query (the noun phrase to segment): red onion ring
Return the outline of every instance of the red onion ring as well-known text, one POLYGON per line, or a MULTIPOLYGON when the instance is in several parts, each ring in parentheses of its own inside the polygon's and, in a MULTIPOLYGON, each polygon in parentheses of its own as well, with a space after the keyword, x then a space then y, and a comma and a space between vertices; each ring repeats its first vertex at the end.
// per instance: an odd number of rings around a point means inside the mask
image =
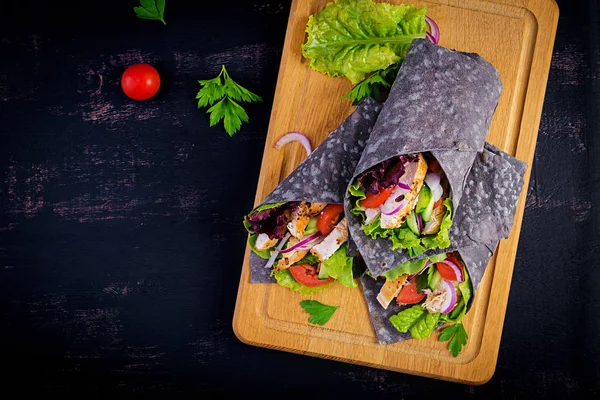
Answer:
POLYGON ((427 39, 429 39, 432 43, 437 44, 439 43, 440 37, 440 32, 439 27, 430 17, 426 16, 425 19, 431 33, 427 32, 426 33, 427 39))
POLYGON ((306 244, 318 238, 321 234, 320 232, 316 232, 311 235, 303 239, 294 245, 289 248, 279 251, 283 254, 293 251, 306 244))
POLYGON ((452 268, 457 278, 457 281, 462 282, 464 281, 464 275, 462 269, 457 264, 452 261, 446 259, 440 262, 443 263, 447 265, 452 268))
POLYGON ((408 184, 401 182, 399 182, 398 185, 401 188, 407 190, 411 190, 411 188, 408 184))
POLYGON ((281 240, 278 245, 274 252, 273 252, 266 265, 265 266, 266 269, 270 269, 272 266, 281 249, 285 244, 290 237, 291 237, 291 233, 288 232, 281 240))
POLYGON ((312 152, 312 147, 308 138, 303 134, 299 132, 289 132, 280 137, 277 141, 274 146, 277 149, 281 149, 285 144, 296 141, 300 142, 305 149, 309 156, 312 152))
POLYGON ((421 233, 423 229, 423 222, 422 218, 420 214, 417 214, 416 217, 418 225, 419 231, 419 233, 421 233))
POLYGON ((379 209, 383 214, 388 215, 392 215, 396 213, 402 208, 404 207, 406 202, 404 200, 400 202, 399 206, 392 211, 390 212, 386 212, 383 207, 383 205, 379 206, 379 209))
POLYGON ((457 302, 457 297, 456 290, 453 284, 449 281, 445 279, 444 279, 440 282, 446 286, 446 287, 445 291, 449 291, 450 292, 450 296, 446 299, 442 305, 442 313, 445 314, 449 313, 453 309, 457 302))

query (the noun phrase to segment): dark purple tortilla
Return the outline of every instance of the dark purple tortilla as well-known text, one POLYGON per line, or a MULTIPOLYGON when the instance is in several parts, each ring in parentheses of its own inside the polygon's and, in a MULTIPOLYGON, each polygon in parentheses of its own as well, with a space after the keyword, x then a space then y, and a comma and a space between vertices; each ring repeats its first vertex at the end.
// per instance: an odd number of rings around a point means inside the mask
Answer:
MULTIPOLYGON (((359 162, 351 182, 370 167, 395 156, 421 152, 431 152, 446 174, 451 188, 451 197, 455 209, 459 207, 466 179, 476 156, 483 148, 488 131, 502 88, 498 72, 492 65, 478 55, 450 50, 417 38, 412 44, 374 127, 370 138, 359 162)), ((350 234, 371 272, 378 275, 411 259, 404 249, 392 250, 392 244, 388 238, 372 239, 361 231, 361 218, 350 213, 351 204, 348 192, 345 204, 350 234)), ((431 249, 419 257, 441 253, 441 249, 431 249)))
MULTIPOLYGON (((483 151, 477 155, 465 183, 463 200, 455 212, 450 233, 451 246, 446 249, 429 250, 415 259, 466 248, 484 245, 493 251, 498 241, 508 236, 512 227, 517 203, 523 184, 523 175, 526 169, 526 164, 503 152, 487 142, 483 151)), ((373 240, 362 233, 359 226, 349 225, 349 229, 369 270, 373 276, 378 276, 409 260, 406 253, 392 249, 391 241, 384 239, 373 240)))
MULTIPOLYGON (((508 236, 512 227, 517 204, 523 185, 523 177, 527 165, 490 144, 486 143, 482 152, 478 154, 466 181, 463 199, 455 214, 454 223, 450 231, 452 244, 450 248, 437 253, 458 251, 469 273, 475 293, 482 279, 489 260, 501 239, 508 236)), ((392 343, 410 338, 410 333, 399 333, 388 320, 390 316, 402 311, 402 307, 392 303, 386 311, 378 302, 376 297, 385 279, 376 280, 364 274, 360 281, 375 331, 380 343, 392 343)), ((375 273, 371 272, 374 277, 384 272, 375 273)))
MULTIPOLYGON (((335 130, 284 180, 269 194, 261 204, 296 201, 303 201, 336 204, 343 204, 349 181, 370 135, 374 124, 381 109, 381 104, 370 98, 365 98, 358 105, 353 113, 335 130)), ((264 267, 268 261, 251 252, 250 264, 251 270, 250 283, 271 283, 276 281, 270 275, 271 270, 264 267)))
MULTIPOLYGON (((400 306, 394 300, 385 310, 377 300, 377 296, 381 288, 385 282, 384 278, 375 279, 365 274, 359 280, 368 309, 371 321, 378 340, 380 344, 389 344, 399 342, 411 338, 411 332, 401 333, 390 323, 389 318, 405 309, 407 306, 400 306)), ((489 260, 493 253, 485 246, 480 246, 463 249, 458 251, 469 273, 473 288, 473 296, 470 301, 471 303, 475 293, 482 279, 489 260)), ((440 323, 438 328, 444 325, 440 323)))

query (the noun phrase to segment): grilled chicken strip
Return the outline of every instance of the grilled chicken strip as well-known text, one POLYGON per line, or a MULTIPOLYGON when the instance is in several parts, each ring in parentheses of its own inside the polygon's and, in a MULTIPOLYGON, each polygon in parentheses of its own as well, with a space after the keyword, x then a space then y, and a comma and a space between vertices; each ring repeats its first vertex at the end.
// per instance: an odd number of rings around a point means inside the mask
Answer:
POLYGON ((427 170, 427 163, 422 154, 418 154, 418 162, 412 162, 407 165, 405 172, 400 179, 401 182, 410 186, 410 190, 404 189, 398 185, 382 206, 389 211, 394 209, 404 202, 404 206, 399 211, 392 215, 381 214, 381 227, 385 229, 392 229, 398 227, 404 223, 408 215, 415 205, 419 193, 422 187, 427 170))
POLYGON ((277 238, 270 239, 268 235, 264 233, 260 233, 257 237, 255 244, 256 248, 260 251, 263 251, 268 249, 274 246, 278 242, 277 238))
POLYGON ((347 222, 345 216, 336 226, 332 232, 327 235, 323 241, 315 246, 310 250, 312 254, 318 257, 321 262, 329 258, 343 243, 347 241, 348 235, 347 222))
MULTIPOLYGON (((308 250, 296 250, 286 253, 281 253, 282 257, 278 262, 274 268, 274 272, 277 272, 281 270, 289 268, 293 264, 301 260, 308 252, 308 250)), ((298 239, 291 237, 286 245, 286 249, 291 247, 298 243, 298 239)))
POLYGON ((386 280, 379 293, 377 299, 382 306, 386 309, 394 298, 396 298, 404 285, 407 281, 407 275, 400 275, 399 277, 393 280, 386 280))
POLYGON ((293 211, 291 219, 287 226, 289 231, 295 238, 300 239, 304 238, 304 232, 309 221, 311 217, 315 216, 321 212, 327 205, 326 203, 304 202, 304 201, 299 204, 297 208, 293 211))
POLYGON ((437 233, 440 229, 441 223, 446 213, 446 207, 442 204, 433 210, 430 220, 425 224, 421 233, 423 235, 428 235, 437 233))

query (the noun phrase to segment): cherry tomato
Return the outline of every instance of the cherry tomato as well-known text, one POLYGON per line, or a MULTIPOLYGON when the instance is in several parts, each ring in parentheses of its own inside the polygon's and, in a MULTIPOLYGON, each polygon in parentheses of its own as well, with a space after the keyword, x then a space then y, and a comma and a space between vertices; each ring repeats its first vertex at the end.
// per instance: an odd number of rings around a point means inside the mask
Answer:
MULTIPOLYGON (((442 278, 452 281, 459 280, 453 268, 446 264, 441 262, 436 263, 436 267, 442 278)), ((447 255, 447 259, 455 264, 460 268, 462 268, 461 264, 458 261, 453 255, 447 255)))
POLYGON ((339 204, 330 204, 323 209, 320 214, 317 220, 317 228, 321 234, 325 236, 329 234, 334 229, 340 218, 340 215, 343 211, 343 205, 339 204))
POLYGON ((395 186, 390 187, 382 190, 377 194, 373 194, 368 192, 366 194, 366 198, 360 201, 360 206, 367 208, 376 208, 382 204, 388 199, 392 192, 395 186))
POLYGON ((397 302, 404 304, 415 304, 423 300, 426 296, 425 292, 417 293, 416 277, 411 279, 408 284, 403 287, 397 297, 397 302))
POLYGON ((152 66, 148 64, 135 64, 128 67, 124 72, 121 79, 121 87, 125 94, 132 99, 137 100, 145 100, 154 96, 158 91, 160 87, 160 76, 157 70, 152 66))
POLYGON ((329 277, 331 278, 321 280, 318 278, 318 274, 316 268, 308 264, 300 264, 289 267, 290 272, 296 281, 301 284, 305 286, 312 287, 316 287, 324 285, 329 283, 333 281, 333 278, 329 277))

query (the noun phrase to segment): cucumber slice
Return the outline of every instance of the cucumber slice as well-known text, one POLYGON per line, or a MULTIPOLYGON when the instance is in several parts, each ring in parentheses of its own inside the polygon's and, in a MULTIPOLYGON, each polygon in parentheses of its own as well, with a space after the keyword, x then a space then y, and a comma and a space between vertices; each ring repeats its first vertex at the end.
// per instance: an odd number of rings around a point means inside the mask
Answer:
POLYGON ((421 214, 422 218, 424 222, 428 222, 431 218, 432 215, 435 202, 432 196, 426 208, 421 214))
POLYGON ((317 223, 318 217, 311 217, 309 221, 305 230, 304 234, 305 236, 310 235, 316 232, 317 232, 317 223))
POLYGON ((407 224, 410 230, 417 235, 421 234, 419 228, 418 224, 414 210, 408 215, 407 222, 407 224))
POLYGON ((427 185, 425 184, 424 183, 418 197, 418 201, 415 208, 416 213, 421 213, 426 210, 427 207, 431 199, 431 191, 427 185))
MULTIPOLYGON (((437 270, 437 267, 429 279, 429 286, 431 290, 435 290, 435 289, 439 284, 441 281, 441 276, 437 270)), ((430 268, 433 267, 432 265, 430 268)))

